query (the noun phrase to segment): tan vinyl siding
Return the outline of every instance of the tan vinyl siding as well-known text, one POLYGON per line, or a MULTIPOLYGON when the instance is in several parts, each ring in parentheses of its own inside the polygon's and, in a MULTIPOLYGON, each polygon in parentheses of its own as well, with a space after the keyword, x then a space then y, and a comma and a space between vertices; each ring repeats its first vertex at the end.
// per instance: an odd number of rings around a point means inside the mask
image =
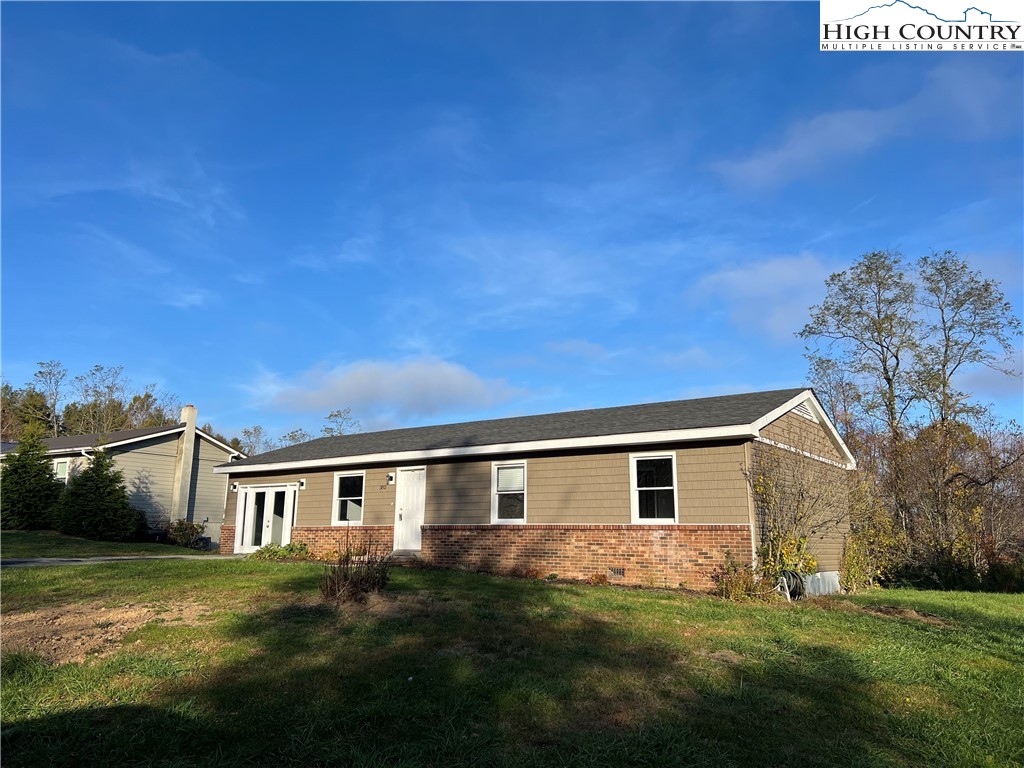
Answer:
POLYGON ((844 462, 845 458, 841 455, 824 427, 791 411, 787 413, 761 430, 761 436, 772 441, 834 461, 844 462))
MULTIPOLYGON (((527 522, 539 524, 630 524, 630 490, 629 459, 627 453, 608 453, 541 457, 529 459, 527 463, 527 522)), ((488 515, 491 507, 488 496, 488 515)))
MULTIPOLYGON (((629 451, 593 452, 527 457, 527 524, 627 524, 631 523, 629 451)), ((703 446, 676 450, 679 523, 749 523, 749 513, 746 483, 741 471, 744 464, 743 444, 720 446, 703 446)), ((488 524, 491 512, 491 459, 428 465, 426 524, 488 524)), ((652 452, 645 448, 635 453, 652 452)))
MULTIPOLYGON (((764 473, 782 486, 783 502, 792 498, 800 487, 806 488, 805 497, 807 519, 805 531, 820 528, 818 533, 809 537, 807 549, 817 559, 819 571, 839 571, 846 536, 849 530, 848 507, 848 470, 763 443, 755 443, 752 452, 757 473, 764 473)), ((758 516, 759 529, 763 520, 758 516)), ((761 531, 756 532, 759 541, 761 531)))
POLYGON ((429 464, 426 471, 425 524, 488 524, 490 519, 491 465, 490 460, 429 464))
POLYGON ((680 523, 749 524, 748 490, 743 470, 746 465, 744 445, 740 443, 731 445, 719 445, 679 449, 676 453, 680 523))
MULTIPOLYGON (((270 475, 239 475, 231 477, 231 482, 237 482, 239 486, 298 483, 302 478, 307 482, 305 488, 298 493, 297 502, 296 525, 300 527, 331 525, 334 506, 334 470, 315 471, 270 475)), ((395 485, 387 485, 386 474, 396 472, 393 468, 370 468, 365 471, 363 525, 393 525, 394 519, 395 485)), ((225 525, 235 525, 237 493, 229 491, 224 515, 225 525)), ((344 468, 345 473, 364 471, 357 468, 344 468)))
POLYGON ((177 435, 170 435, 152 440, 138 442, 119 448, 109 449, 115 464, 123 473, 125 483, 131 504, 145 513, 151 527, 166 527, 170 520, 175 476, 177 435))

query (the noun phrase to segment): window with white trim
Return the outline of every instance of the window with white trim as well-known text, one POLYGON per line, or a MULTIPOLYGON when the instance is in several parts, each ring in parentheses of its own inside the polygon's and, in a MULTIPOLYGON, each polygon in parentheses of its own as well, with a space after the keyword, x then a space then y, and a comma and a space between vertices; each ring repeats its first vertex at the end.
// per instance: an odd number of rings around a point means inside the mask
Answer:
POLYGON ((69 475, 70 461, 66 459, 58 459, 53 461, 53 469, 56 480, 66 484, 68 480, 69 475))
POLYGON ((675 453, 631 455, 631 510, 633 523, 675 523, 677 519, 676 466, 675 453))
POLYGON ((492 493, 491 523, 524 523, 526 519, 526 461, 494 462, 492 466, 492 493))
POLYGON ((354 473, 335 473, 334 506, 332 522, 334 525, 361 524, 363 517, 364 493, 364 472, 354 473))

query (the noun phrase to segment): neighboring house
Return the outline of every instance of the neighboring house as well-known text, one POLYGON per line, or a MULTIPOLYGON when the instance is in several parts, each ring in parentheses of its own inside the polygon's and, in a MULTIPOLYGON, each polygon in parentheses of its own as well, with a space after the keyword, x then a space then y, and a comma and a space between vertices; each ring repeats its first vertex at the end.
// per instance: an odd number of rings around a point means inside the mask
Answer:
MULTIPOLYGON (((321 438, 217 467, 215 472, 230 479, 220 550, 246 553, 268 543, 304 542, 317 554, 370 547, 416 551, 423 560, 437 566, 582 578, 601 576, 624 583, 708 588, 728 549, 740 561, 754 560, 760 533, 746 473, 760 451, 778 453, 796 466, 808 462, 833 474, 836 486, 845 488, 845 472, 855 467, 855 461, 811 390, 785 390, 321 438)), ((810 544, 822 571, 838 571, 846 527, 844 520, 824 531, 810 544)))
MULTIPOLYGON (((84 468, 95 451, 102 449, 112 455, 116 467, 122 471, 131 504, 144 512, 151 530, 165 530, 171 521, 182 519, 206 524, 206 533, 214 543, 220 541, 228 479, 214 474, 214 467, 244 455, 196 427, 197 409, 190 405, 181 410, 181 424, 100 434, 55 437, 42 440, 53 463, 55 476, 63 482, 84 468)), ((4 444, 3 453, 9 452, 8 444, 4 444)))

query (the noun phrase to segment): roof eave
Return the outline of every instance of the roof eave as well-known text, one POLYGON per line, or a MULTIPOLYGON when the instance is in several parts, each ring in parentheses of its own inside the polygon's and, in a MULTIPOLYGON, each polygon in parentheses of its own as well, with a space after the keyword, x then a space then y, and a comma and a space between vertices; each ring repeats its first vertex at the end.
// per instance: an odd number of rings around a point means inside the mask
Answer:
POLYGON ((509 454, 542 451, 613 447, 710 440, 754 438, 756 433, 750 424, 715 427, 543 440, 396 452, 388 452, 351 456, 245 465, 224 464, 214 468, 214 472, 220 474, 236 474, 360 465, 375 463, 400 463, 436 459, 509 454))

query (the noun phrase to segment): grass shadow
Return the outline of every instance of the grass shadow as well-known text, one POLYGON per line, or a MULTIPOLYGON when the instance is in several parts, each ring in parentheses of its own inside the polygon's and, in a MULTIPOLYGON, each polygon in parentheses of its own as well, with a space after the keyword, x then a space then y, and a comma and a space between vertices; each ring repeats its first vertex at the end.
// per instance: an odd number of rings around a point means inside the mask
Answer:
MULTIPOLYGON (((581 765, 648 766, 952 766, 983 765, 986 754, 1011 754, 1012 743, 976 744, 931 750, 928 736, 942 725, 933 712, 945 702, 920 700, 921 691, 890 691, 851 653, 834 645, 793 637, 767 626, 758 654, 740 643, 679 641, 709 631, 706 621, 735 620, 735 606, 666 595, 627 595, 615 589, 559 586, 440 571, 411 571, 396 575, 394 588, 364 605, 338 607, 310 600, 307 576, 293 580, 306 596, 227 616, 218 627, 229 650, 199 673, 170 679, 155 689, 147 706, 96 705, 22 721, 3 732, 5 765, 79 764, 169 765, 550 766, 581 765)), ((799 610, 775 615, 783 629, 801 618, 799 610)))

